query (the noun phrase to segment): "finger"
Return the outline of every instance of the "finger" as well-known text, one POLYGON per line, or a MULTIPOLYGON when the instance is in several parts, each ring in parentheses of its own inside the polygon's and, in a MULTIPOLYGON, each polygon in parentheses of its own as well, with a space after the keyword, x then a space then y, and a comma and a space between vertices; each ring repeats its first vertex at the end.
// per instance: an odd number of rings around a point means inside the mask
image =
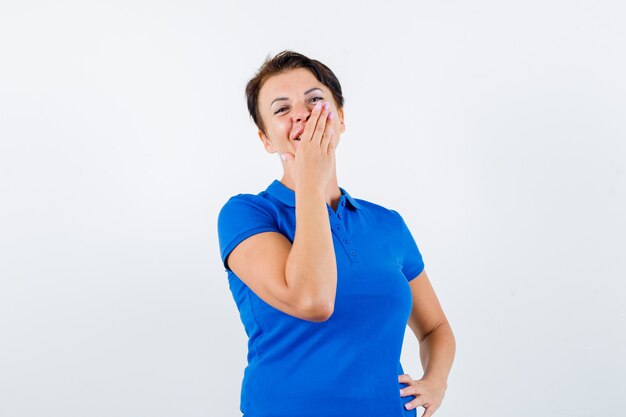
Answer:
POLYGON ((434 409, 433 407, 427 407, 429 408, 425 408, 425 410, 421 417, 429 417, 433 415, 435 410, 434 409))
POLYGON ((311 141, 322 110, 322 103, 318 102, 314 107, 312 112, 309 118, 306 123, 304 131, 302 135, 302 142, 308 141, 309 142, 311 141))
MULTIPOLYGON (((325 132, 322 140, 322 144, 321 145, 323 150, 327 154, 331 152, 332 152, 334 145, 333 129, 331 128, 325 132)), ((330 124, 326 125, 330 127, 330 124)))
POLYGON ((330 105, 328 102, 324 102, 324 105, 318 119, 314 134, 311 139, 311 141, 321 146, 321 139, 324 133, 329 112, 330 105))
POLYGON ((404 404, 405 409, 410 410, 416 408, 420 406, 423 406, 423 401, 418 398, 404 404))
POLYGON ((407 387, 400 389, 400 395, 401 397, 412 396, 416 396, 418 393, 415 388, 416 387, 411 386, 407 386, 407 387))
POLYGON ((399 382, 410 383, 413 381, 409 374, 402 374, 404 375, 399 375, 399 382))
POLYGON ((321 145, 322 150, 327 154, 329 152, 334 140, 334 132, 332 126, 333 114, 330 110, 327 117, 327 122, 325 126, 324 132, 322 136, 321 145))
POLYGON ((436 411, 440 407, 434 404, 423 404, 422 406, 425 410, 421 417, 431 417, 436 411))

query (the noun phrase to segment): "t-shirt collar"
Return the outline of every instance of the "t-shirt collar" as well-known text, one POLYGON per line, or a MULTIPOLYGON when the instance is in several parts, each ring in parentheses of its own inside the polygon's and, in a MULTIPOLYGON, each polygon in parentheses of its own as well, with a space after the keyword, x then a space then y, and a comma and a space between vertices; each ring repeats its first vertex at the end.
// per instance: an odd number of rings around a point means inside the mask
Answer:
MULTIPOLYGON (((291 207, 295 207, 295 192, 283 184, 277 179, 276 179, 267 187, 266 191, 271 195, 286 205, 291 207)), ((339 188, 342 194, 350 204, 356 209, 360 209, 359 203, 353 198, 349 194, 346 190, 339 186, 339 188)))

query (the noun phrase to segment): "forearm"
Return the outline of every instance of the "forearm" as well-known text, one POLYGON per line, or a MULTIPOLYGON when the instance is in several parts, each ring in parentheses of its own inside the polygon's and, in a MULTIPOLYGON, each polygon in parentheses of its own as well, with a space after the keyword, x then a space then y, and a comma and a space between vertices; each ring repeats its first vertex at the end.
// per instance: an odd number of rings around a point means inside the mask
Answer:
POLYGON ((324 195, 321 190, 304 187, 296 192, 296 230, 293 245, 286 264, 286 271, 287 285, 297 292, 303 303, 312 309, 325 311, 332 308, 336 294, 337 278, 336 262, 328 212, 324 195))
POLYGON ((447 381, 454 359, 456 347, 455 339, 451 327, 447 321, 439 326, 426 336, 420 343, 420 357, 424 373, 423 378, 437 380, 447 388, 447 381))

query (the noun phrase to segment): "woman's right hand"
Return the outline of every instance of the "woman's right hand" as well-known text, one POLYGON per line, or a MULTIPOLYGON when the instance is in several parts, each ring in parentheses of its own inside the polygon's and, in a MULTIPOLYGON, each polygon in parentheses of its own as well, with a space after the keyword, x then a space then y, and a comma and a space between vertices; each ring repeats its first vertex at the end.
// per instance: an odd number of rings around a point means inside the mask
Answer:
POLYGON ((334 115, 330 115, 328 102, 318 102, 311 113, 296 149, 295 155, 287 152, 281 155, 293 177, 296 189, 303 187, 307 189, 319 190, 325 192, 327 186, 332 177, 335 164, 335 142, 334 133, 331 122, 334 115))

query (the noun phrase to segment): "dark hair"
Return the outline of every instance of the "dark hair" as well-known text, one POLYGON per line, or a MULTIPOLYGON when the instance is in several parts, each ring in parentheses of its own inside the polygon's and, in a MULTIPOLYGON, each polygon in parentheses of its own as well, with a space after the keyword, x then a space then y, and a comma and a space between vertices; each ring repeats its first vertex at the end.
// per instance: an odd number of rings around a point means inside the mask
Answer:
POLYGON ((330 89, 338 109, 343 108, 344 100, 340 83, 334 73, 325 65, 317 60, 311 59, 299 53, 289 50, 285 50, 272 57, 268 56, 253 78, 247 84, 245 90, 248 110, 252 119, 260 130, 265 134, 265 127, 259 112, 258 105, 258 98, 261 88, 267 79, 290 69, 303 68, 310 70, 317 80, 325 86, 330 89))

